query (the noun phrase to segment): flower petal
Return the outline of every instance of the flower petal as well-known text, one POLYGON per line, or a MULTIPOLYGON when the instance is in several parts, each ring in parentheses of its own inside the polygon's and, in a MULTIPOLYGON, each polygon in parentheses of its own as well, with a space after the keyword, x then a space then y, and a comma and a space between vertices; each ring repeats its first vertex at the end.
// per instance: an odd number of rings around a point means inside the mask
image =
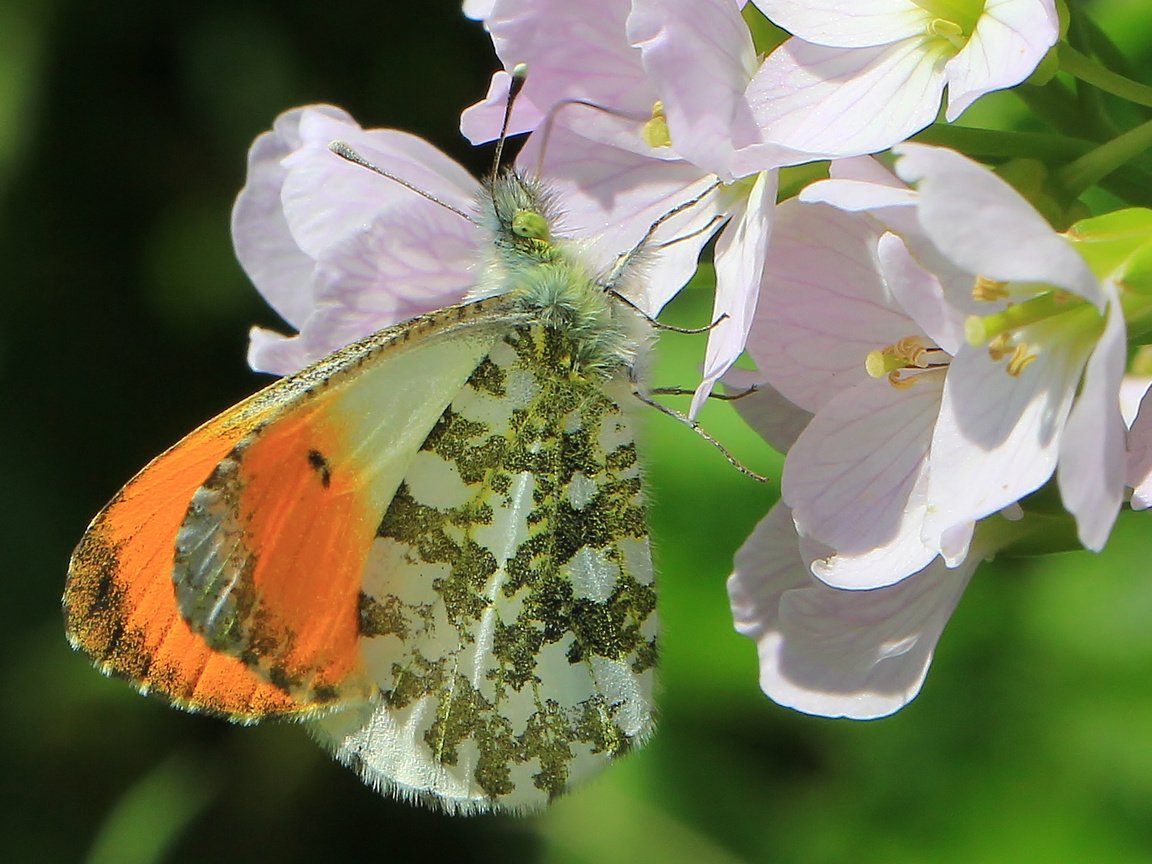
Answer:
POLYGON ((287 340, 259 329, 253 331, 249 357, 254 368, 279 374, 289 374, 354 341, 420 314, 464 300, 476 279, 475 267, 483 258, 481 230, 450 213, 417 199, 382 213, 374 222, 325 251, 317 265, 314 280, 315 306, 296 337, 287 340))
POLYGON ((831 47, 869 47, 882 45, 916 36, 923 36, 929 16, 927 12, 912 0, 810 0, 753 0, 754 5, 767 17, 784 30, 805 41, 831 47))
POLYGON ((1061 235, 1056 234, 1040 214, 1011 187, 992 172, 950 149, 906 143, 892 149, 900 155, 895 168, 903 180, 916 184, 920 197, 918 216, 923 229, 940 252, 959 267, 972 274, 998 280, 1048 284, 1065 288, 1087 299, 1103 311, 1106 298, 1097 281, 1082 258, 1061 235))
POLYGON ((464 0, 463 5, 463 11, 466 17, 476 20, 482 20, 490 16, 492 13, 496 0, 464 0))
POLYGON ((302 145, 283 161, 287 171, 282 194, 283 208, 293 236, 304 252, 317 259, 328 249, 375 220, 383 212, 394 206, 409 207, 414 200, 424 202, 423 207, 441 208, 392 180, 343 159, 328 150, 332 140, 343 140, 371 162, 412 185, 465 212, 472 212, 480 184, 461 166, 419 137, 394 130, 361 130, 358 126, 337 122, 324 115, 309 112, 301 120, 302 145))
POLYGON ((1048 339, 1029 340, 1047 347, 1017 376, 1009 375, 1003 362, 992 362, 985 348, 963 347, 953 359, 945 385, 939 420, 932 441, 932 458, 929 479, 929 500, 933 503, 926 522, 926 535, 938 537, 955 526, 972 522, 1004 508, 1043 485, 1055 470, 1062 432, 1090 346, 1062 344, 1059 333, 1048 339))
POLYGON ((791 508, 800 535, 814 538, 834 553, 813 564, 813 573, 834 587, 858 590, 891 585, 928 564, 939 552, 939 545, 923 540, 923 526, 927 508, 925 476, 933 427, 939 409, 942 374, 922 376, 909 386, 898 388, 883 380, 870 380, 840 394, 821 407, 787 454, 782 479, 782 498, 791 508))
POLYGON ((1146 392, 1137 415, 1128 434, 1126 469, 1126 484, 1133 488, 1131 503, 1132 509, 1141 510, 1152 507, 1152 397, 1146 392))
POLYGON ((290 375, 306 366, 312 361, 306 345, 300 336, 288 336, 260 327, 251 327, 249 333, 249 344, 247 354, 247 362, 254 371, 280 375, 290 375))
POLYGON ((732 368, 722 377, 722 382, 733 396, 755 386, 755 391, 731 402, 738 414, 777 452, 784 453, 789 449, 812 418, 810 413, 802 410, 783 396, 768 383, 762 380, 762 374, 750 369, 732 368))
POLYGON ((808 574, 799 553, 786 506, 776 505, 736 555, 735 571, 727 584, 737 630, 757 642, 762 690, 779 704, 822 716, 868 719, 884 716, 903 707, 919 693, 939 637, 978 562, 975 555, 961 568, 950 570, 938 563, 889 588, 866 591, 842 591, 828 587, 808 574))
POLYGON ((1132 428, 1140 409, 1142 401, 1152 386, 1152 376, 1140 375, 1125 375, 1121 382, 1120 389, 1120 404, 1126 427, 1132 428))
POLYGON ((978 97, 993 90, 1008 88, 1020 83, 1032 73, 1059 36, 1059 21, 1053 0, 987 0, 974 32, 963 49, 947 63, 945 72, 948 82, 948 102, 946 118, 951 123, 978 97))
POLYGON ((1120 408, 1119 393, 1127 361, 1127 350, 1125 326, 1118 297, 1114 295, 1107 314, 1104 331, 1085 367, 1079 393, 1069 415, 1060 449, 1058 468, 1058 481, 1064 506, 1076 517, 1080 542, 1088 549, 1099 551, 1105 545, 1119 510, 1124 491, 1126 427, 1120 408))
POLYGON ((965 315, 946 300, 940 281, 933 273, 921 265, 899 237, 889 233, 881 237, 877 245, 878 265, 887 285, 902 309, 928 338, 950 355, 954 355, 964 343, 965 315))
POLYGON ((238 259, 251 280, 270 305, 290 324, 299 328, 309 315, 313 304, 311 284, 314 258, 303 251, 290 231, 283 209, 281 194, 287 171, 281 163, 284 158, 303 144, 299 128, 303 117, 309 113, 320 113, 342 123, 354 126, 353 119, 338 107, 324 105, 314 105, 291 110, 280 115, 274 123, 273 129, 258 136, 249 153, 247 178, 233 208, 231 222, 233 242, 238 259))
POLYGON ((773 171, 758 174, 748 195, 719 238, 715 252, 716 288, 713 315, 714 325, 709 333, 702 383, 696 388, 688 415, 694 419, 716 382, 731 366, 743 351, 752 322, 765 265, 765 256, 771 234, 779 174, 773 171))
POLYGON ((707 171, 731 180, 730 167, 733 148, 761 142, 759 130, 744 99, 744 92, 758 65, 750 33, 733 0, 698 0, 687 5, 680 0, 635 0, 627 25, 629 42, 641 50, 644 65, 662 101, 675 152, 707 171))
MULTIPOLYGON (((507 70, 526 62, 530 73, 513 111, 510 133, 515 134, 535 129, 552 109, 564 100, 587 100, 633 118, 625 122, 602 111, 576 106, 562 108, 556 115, 559 124, 577 126, 585 136, 641 151, 648 150, 639 133, 640 126, 650 115, 658 97, 650 84, 638 51, 626 39, 625 22, 631 4, 617 0, 584 0, 578 4, 564 0, 495 0, 485 22, 498 56, 507 70)), ((461 118, 461 131, 473 144, 495 139, 499 133, 507 95, 507 73, 497 75, 485 101, 466 109, 461 118)))
POLYGON ((802 409, 814 412, 838 393, 869 380, 864 359, 871 352, 920 331, 893 299, 878 270, 875 248, 882 229, 873 220, 820 205, 808 205, 792 200, 779 205, 772 240, 768 252, 758 311, 748 337, 748 349, 764 379, 802 409))
POLYGON ((921 49, 920 39, 909 39, 878 48, 830 48, 790 39, 770 54, 750 83, 746 96, 766 141, 830 158, 883 151, 930 124, 937 114, 945 82, 934 55, 921 49))

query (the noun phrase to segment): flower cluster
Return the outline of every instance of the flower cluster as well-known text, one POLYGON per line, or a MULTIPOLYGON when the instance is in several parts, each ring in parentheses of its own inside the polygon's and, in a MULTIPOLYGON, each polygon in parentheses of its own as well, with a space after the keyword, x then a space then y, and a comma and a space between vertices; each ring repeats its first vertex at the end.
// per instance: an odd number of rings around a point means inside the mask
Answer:
MULTIPOLYGON (((1094 61, 1063 40, 1056 0, 543 0, 468 0, 464 13, 483 22, 506 69, 525 63, 531 71, 510 117, 510 133, 531 133, 516 159, 522 170, 544 176, 564 203, 566 229, 603 268, 650 233, 646 278, 631 302, 654 317, 694 274, 701 251, 714 241, 715 316, 691 415, 719 384, 738 395, 737 408, 773 447, 786 452, 781 499, 737 554, 729 589, 736 627, 758 643, 763 691, 782 704, 822 715, 870 718, 896 711, 919 691, 939 635, 978 564, 1028 538, 1032 549, 1103 548, 1129 488, 1133 508, 1152 507, 1152 406, 1130 373, 1152 306, 1152 213, 1111 203, 1089 219, 1079 196, 1144 151, 1152 134, 1142 126, 1095 146, 1040 148, 1038 138, 948 125, 990 90, 1040 86, 1059 69, 1083 77, 1094 61), (1064 516, 1031 506, 1050 480, 1064 516), (963 144, 955 149, 907 141, 928 127, 926 140, 963 144), (996 153, 997 172, 969 156, 996 153), (745 351, 756 370, 733 366, 745 351)), ((396 130, 363 130, 339 108, 315 105, 286 113, 254 146, 233 223, 237 252, 252 280, 297 334, 252 331, 250 363, 277 374, 293 371, 358 337, 469 295, 482 240, 451 208, 467 209, 479 187, 466 171, 426 143, 396 130), (336 139, 448 207, 331 154, 336 139)), ((483 100, 462 113, 461 131, 476 144, 499 137, 511 76, 500 70, 483 100)), ((1096 86, 1120 77, 1089 75, 1096 86)))

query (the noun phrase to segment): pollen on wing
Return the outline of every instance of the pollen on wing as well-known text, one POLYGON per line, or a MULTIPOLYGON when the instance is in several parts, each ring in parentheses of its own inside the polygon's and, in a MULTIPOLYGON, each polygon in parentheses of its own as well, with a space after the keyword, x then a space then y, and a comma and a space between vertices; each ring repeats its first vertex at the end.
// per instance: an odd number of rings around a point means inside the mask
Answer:
POLYGON ((623 410, 597 376, 569 375, 576 347, 569 331, 536 323, 513 328, 478 366, 416 453, 378 529, 359 607, 363 649, 382 694, 378 717, 339 735, 339 758, 354 760, 368 782, 435 789, 437 803, 451 810, 487 809, 528 810, 540 806, 651 734, 652 668, 657 655, 655 602, 640 479, 632 433, 623 410), (402 749, 407 754, 403 766, 390 761, 402 749), (402 746, 389 736, 406 735, 402 746))

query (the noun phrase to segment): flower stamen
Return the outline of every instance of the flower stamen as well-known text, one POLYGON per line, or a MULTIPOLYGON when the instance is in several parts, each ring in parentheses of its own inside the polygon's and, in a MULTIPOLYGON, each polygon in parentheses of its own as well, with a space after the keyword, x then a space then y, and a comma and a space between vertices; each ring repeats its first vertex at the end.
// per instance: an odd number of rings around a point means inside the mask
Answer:
POLYGON ((915 5, 920 7, 929 16, 926 30, 928 37, 940 37, 956 44, 953 40, 958 36, 962 37, 957 47, 962 48, 967 39, 975 30, 980 19, 985 14, 986 0, 911 0, 915 5))
POLYGON ((949 43, 958 51, 964 48, 967 39, 961 26, 950 20, 939 18, 931 19, 926 28, 926 32, 929 38, 936 38, 943 39, 949 43))
POLYGON ((1006 370, 1010 376, 1019 377, 1025 368, 1037 359, 1038 354, 1031 350, 1030 346, 1026 343, 1021 342, 1015 346, 1012 356, 1008 361, 1006 370))
POLYGON ((1001 333, 988 342, 988 353, 990 357, 994 362, 998 362, 1014 350, 1012 343, 1012 336, 1008 333, 1001 333))
POLYGON ((972 287, 972 298, 979 302, 994 302, 1004 300, 1008 298, 1007 282, 1000 280, 996 280, 983 276, 977 276, 972 287))
POLYGON ((884 348, 870 352, 865 359, 865 369, 872 378, 887 378, 891 386, 901 388, 910 386, 920 375, 947 367, 951 359, 948 354, 920 336, 907 336, 884 348))

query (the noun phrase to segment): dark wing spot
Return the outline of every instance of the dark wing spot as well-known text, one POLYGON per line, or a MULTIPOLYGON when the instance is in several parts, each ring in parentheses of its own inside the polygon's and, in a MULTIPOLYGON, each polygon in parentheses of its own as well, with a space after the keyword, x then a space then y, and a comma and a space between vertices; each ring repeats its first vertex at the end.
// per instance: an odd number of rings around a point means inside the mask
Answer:
POLYGON ((310 467, 319 473, 323 487, 328 488, 331 482, 331 468, 325 456, 319 451, 315 449, 311 449, 308 453, 308 460, 310 467))

